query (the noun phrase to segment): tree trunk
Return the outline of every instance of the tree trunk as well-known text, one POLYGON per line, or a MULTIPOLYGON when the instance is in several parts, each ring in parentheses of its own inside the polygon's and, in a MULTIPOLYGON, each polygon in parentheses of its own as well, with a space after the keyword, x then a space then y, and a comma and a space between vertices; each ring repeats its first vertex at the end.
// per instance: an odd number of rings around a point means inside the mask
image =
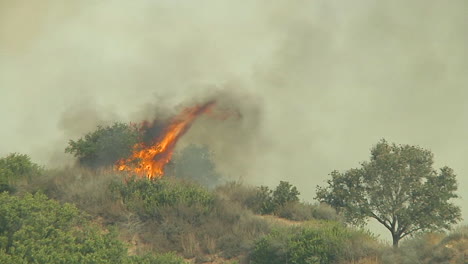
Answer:
POLYGON ((393 247, 394 249, 398 248, 399 241, 401 238, 400 236, 396 234, 392 234, 393 242, 393 247))

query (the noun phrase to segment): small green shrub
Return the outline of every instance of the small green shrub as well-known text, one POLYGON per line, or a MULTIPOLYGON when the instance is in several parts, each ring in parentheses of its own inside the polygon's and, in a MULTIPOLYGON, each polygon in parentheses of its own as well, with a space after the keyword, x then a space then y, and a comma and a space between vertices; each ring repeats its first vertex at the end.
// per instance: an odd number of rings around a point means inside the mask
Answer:
POLYGON ((296 203, 300 202, 298 196, 300 194, 297 189, 297 188, 288 183, 289 182, 281 181, 274 191, 269 189, 267 186, 261 186, 256 189, 255 195, 252 199, 248 200, 249 203, 245 205, 254 212, 260 214, 277 214, 280 209, 288 204, 296 203))
POLYGON ((312 263, 318 263, 322 264, 335 263, 340 255, 340 250, 343 246, 347 237, 349 236, 348 232, 341 226, 336 224, 329 224, 321 228, 295 227, 285 228, 276 230, 265 237, 258 240, 251 255, 252 263, 258 264, 267 263, 272 264, 289 263, 293 264, 312 263))
POLYGON ((4 192, 0 197, 0 263, 75 263, 120 263, 125 260, 126 250, 123 244, 117 240, 115 232, 102 233, 102 231, 87 222, 81 213, 73 206, 69 204, 61 205, 57 202, 50 200, 43 194, 27 194, 22 197, 12 196, 4 192))
POLYGON ((130 210, 137 212, 140 216, 145 218, 152 217, 161 218, 161 210, 168 207, 174 207, 177 205, 184 205, 188 207, 198 207, 200 212, 207 213, 212 209, 214 201, 214 197, 212 193, 205 189, 197 185, 179 181, 161 179, 156 180, 129 178, 126 183, 118 183, 114 182, 110 187, 113 192, 119 197, 130 210))
POLYGON ((314 263, 321 264, 338 263, 345 260, 356 260, 377 253, 373 252, 367 252, 361 255, 349 255, 347 248, 349 244, 361 238, 357 234, 365 235, 361 232, 345 228, 342 224, 335 222, 322 222, 308 225, 276 229, 268 235, 257 240, 250 256, 251 263, 258 264, 272 264, 289 263, 293 264, 314 263))
POLYGON ((327 204, 323 203, 319 203, 321 204, 316 204, 312 205, 312 217, 316 219, 323 220, 330 220, 334 221, 345 222, 344 221, 343 217, 336 212, 336 210, 327 204))
POLYGON ((22 180, 30 181, 30 180, 39 176, 43 173, 43 169, 38 165, 32 162, 29 156, 24 154, 12 153, 3 158, 0 158, 0 192, 5 191, 15 191, 17 183, 22 180))
POLYGON ((313 212, 313 211, 315 207, 309 204, 296 202, 290 202, 278 207, 275 212, 275 214, 279 217, 288 219, 296 221, 304 221, 314 219, 313 212))
POLYGON ((305 221, 314 219, 321 220, 329 220, 343 222, 343 220, 336 212, 333 208, 325 204, 311 204, 303 202, 290 202, 278 207, 275 211, 275 215, 284 218, 296 221, 305 221))

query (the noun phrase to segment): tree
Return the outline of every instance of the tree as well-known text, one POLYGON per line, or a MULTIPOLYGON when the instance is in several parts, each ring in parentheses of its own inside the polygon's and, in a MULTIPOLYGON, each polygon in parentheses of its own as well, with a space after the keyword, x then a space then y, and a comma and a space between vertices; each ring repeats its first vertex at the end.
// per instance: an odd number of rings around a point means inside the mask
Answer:
POLYGON ((368 218, 374 218, 391 232, 394 248, 398 247, 398 243, 402 238, 419 232, 446 229, 461 220, 461 212, 459 207, 449 201, 459 196, 455 193, 457 189, 456 175, 450 167, 442 167, 438 172, 433 169, 433 154, 429 151, 416 146, 389 144, 384 140, 382 140, 371 149, 370 162, 362 162, 360 168, 351 169, 343 173, 336 171, 331 172, 332 179, 327 181, 328 187, 317 186, 316 199, 329 204, 344 214, 348 221, 354 224, 363 225, 368 218))
POLYGON ((275 189, 274 191, 269 189, 267 186, 261 186, 257 189, 256 198, 255 197, 256 202, 254 206, 254 211, 263 214, 276 214, 279 209, 284 206, 288 206, 294 203, 298 203, 299 201, 298 195, 300 195, 300 193, 295 186, 286 181, 280 181, 279 185, 275 189))
POLYGON ((32 162, 29 156, 25 154, 12 153, 5 157, 0 159, 0 192, 5 191, 13 191, 14 189, 13 184, 22 179, 30 180, 33 177, 37 176, 41 174, 43 169, 38 165, 32 162))
POLYGON ((140 136, 136 127, 122 123, 115 123, 111 126, 105 126, 107 127, 98 126, 97 130, 89 133, 76 141, 72 140, 69 141, 69 145, 65 150, 66 153, 72 154, 77 157, 80 164, 88 167, 95 168, 102 166, 110 166, 120 159, 128 157, 131 154, 132 148, 138 141, 140 136))
POLYGON ((280 181, 280 184, 278 185, 273 193, 272 200, 273 204, 277 206, 282 206, 288 203, 298 202, 299 200, 298 195, 301 195, 300 194, 296 187, 285 181, 280 181))

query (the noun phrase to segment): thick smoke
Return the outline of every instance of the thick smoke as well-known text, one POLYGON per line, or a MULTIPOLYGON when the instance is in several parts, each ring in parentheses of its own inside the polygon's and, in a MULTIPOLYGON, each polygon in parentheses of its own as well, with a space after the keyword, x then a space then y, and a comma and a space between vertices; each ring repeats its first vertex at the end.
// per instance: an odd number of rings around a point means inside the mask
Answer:
MULTIPOLYGON (((392 142, 414 144, 430 149, 435 153, 436 166, 449 165, 459 174, 460 190, 468 189, 466 157, 468 150, 465 140, 468 133, 467 118, 468 52, 467 18, 468 2, 464 0, 442 1, 428 0, 402 1, 345 0, 291 1, 173 1, 163 0, 109 1, 67 1, 49 0, 34 2, 23 0, 0 0, 0 117, 2 121, 0 153, 21 152, 32 155, 33 159, 45 163, 62 161, 49 153, 61 153, 68 139, 73 138, 100 122, 152 120, 158 108, 177 112, 184 103, 215 94, 217 90, 230 91, 235 102, 239 102, 243 120, 229 119, 218 123, 207 118, 197 121, 181 142, 180 147, 195 142, 210 145, 214 150, 217 164, 225 174, 257 184, 275 185, 281 180, 286 180, 299 187, 304 199, 312 200, 316 184, 322 184, 331 170, 342 170, 358 166, 360 161, 368 159, 370 147, 383 137, 392 142)), ((461 202, 465 216, 468 211, 468 205, 465 200, 461 202)))

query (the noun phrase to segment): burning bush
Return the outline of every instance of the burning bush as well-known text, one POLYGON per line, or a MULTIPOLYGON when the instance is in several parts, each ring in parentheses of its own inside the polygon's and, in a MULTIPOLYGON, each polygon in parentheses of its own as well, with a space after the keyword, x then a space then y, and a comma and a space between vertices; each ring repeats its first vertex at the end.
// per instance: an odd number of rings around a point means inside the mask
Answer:
POLYGON ((205 103, 186 108, 179 114, 170 119, 166 120, 155 119, 151 122, 145 121, 138 125, 131 125, 120 123, 115 123, 111 126, 102 127, 100 125, 97 130, 86 135, 76 141, 70 140, 65 152, 70 153, 77 157, 80 164, 90 168, 106 167, 115 165, 116 169, 120 171, 126 171, 141 177, 146 177, 150 179, 160 178, 164 175, 165 167, 172 158, 175 147, 178 141, 188 130, 197 117, 205 113, 211 112, 215 105, 215 101, 209 101, 205 103))
POLYGON ((176 144, 180 138, 185 134, 197 117, 204 113, 211 111, 215 104, 214 100, 209 102, 184 109, 181 113, 173 118, 160 128, 161 124, 157 119, 151 123, 144 122, 141 127, 143 134, 148 135, 147 132, 152 130, 157 127, 156 131, 150 134, 149 142, 139 142, 133 146, 133 152, 128 158, 119 160, 117 164, 118 171, 127 171, 150 179, 163 177, 166 164, 171 160, 176 144))

